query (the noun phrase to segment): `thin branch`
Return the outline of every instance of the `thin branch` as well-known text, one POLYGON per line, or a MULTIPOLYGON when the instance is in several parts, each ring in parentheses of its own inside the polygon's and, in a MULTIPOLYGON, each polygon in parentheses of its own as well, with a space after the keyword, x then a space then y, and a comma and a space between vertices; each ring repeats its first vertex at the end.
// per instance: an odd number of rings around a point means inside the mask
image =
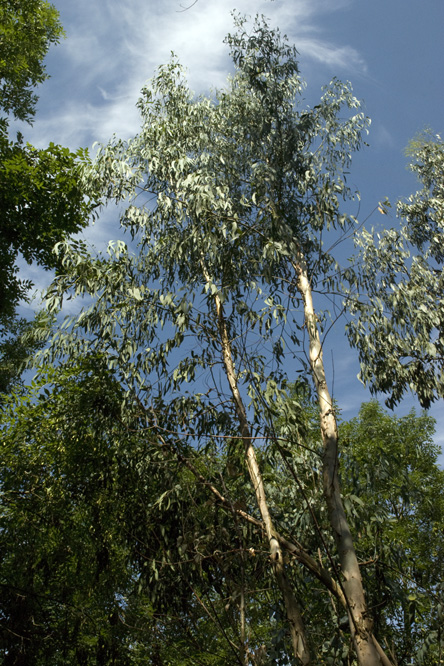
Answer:
POLYGON ((181 10, 176 10, 177 13, 182 13, 189 10, 190 9, 196 4, 198 0, 194 0, 194 2, 192 2, 192 4, 187 7, 182 7, 184 6, 180 5, 182 8, 181 10))
POLYGON ((224 637, 231 649, 234 653, 237 661, 241 666, 245 666, 240 659, 238 653, 238 648, 231 640, 227 635, 222 623, 217 615, 213 616, 192 586, 193 585, 189 584, 190 589, 196 598, 198 602, 202 607, 208 616, 215 625, 219 627, 224 637))

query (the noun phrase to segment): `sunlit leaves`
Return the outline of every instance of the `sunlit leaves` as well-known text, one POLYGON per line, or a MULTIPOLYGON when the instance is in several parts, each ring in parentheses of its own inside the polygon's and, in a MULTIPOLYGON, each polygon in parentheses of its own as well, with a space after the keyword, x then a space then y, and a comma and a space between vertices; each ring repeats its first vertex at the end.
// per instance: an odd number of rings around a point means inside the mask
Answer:
POLYGON ((416 194, 398 203, 398 214, 401 219, 400 229, 389 229, 377 236, 364 231, 356 240, 362 263, 360 274, 360 288, 364 296, 350 299, 350 311, 354 316, 349 327, 349 337, 352 344, 358 348, 360 354, 362 379, 372 390, 388 393, 387 403, 392 406, 398 403, 407 390, 417 395, 422 406, 427 407, 444 394, 443 364, 444 352, 442 335, 444 318, 444 279, 442 270, 443 222, 443 179, 444 149, 440 137, 424 136, 411 144, 412 170, 416 172, 423 186, 416 194))
POLYGON ((315 282, 332 262, 329 255, 323 257, 318 233, 324 228, 353 225, 353 221, 339 212, 340 199, 350 194, 345 183, 345 170, 367 124, 362 114, 344 118, 341 109, 354 109, 359 106, 349 87, 333 80, 315 109, 305 109, 299 99, 302 89, 295 51, 258 18, 251 36, 244 31, 244 19, 237 19, 239 31, 228 39, 237 71, 226 87, 210 98, 195 98, 186 87, 183 70, 176 60, 161 68, 143 92, 139 104, 143 124, 139 135, 126 142, 116 139, 100 149, 88 181, 108 197, 128 203, 120 219, 139 243, 138 256, 110 250, 109 257, 89 256, 87 249, 73 242, 57 249, 64 269, 47 294, 49 308, 57 308, 68 295, 94 297, 91 306, 78 318, 72 318, 64 330, 72 333, 57 336, 61 355, 92 347, 110 355, 110 363, 135 390, 155 382, 164 397, 172 387, 179 389, 181 378, 188 383, 199 374, 217 366, 218 332, 214 314, 214 298, 216 294, 224 305, 235 352, 242 365, 238 367, 260 423, 261 408, 255 397, 272 381, 278 386, 284 378, 279 368, 287 353, 295 354, 287 308, 297 304, 291 284, 291 261, 302 249, 313 268, 311 279, 315 282), (266 343, 268 350, 264 356, 253 354, 255 370, 242 349, 266 343), (194 357, 187 346, 190 339, 201 354, 194 357), (276 370, 264 370, 273 358, 276 370), (71 337, 77 331, 84 341, 71 337))
POLYGON ((0 108, 7 113, 12 113, 16 118, 29 121, 34 114, 36 99, 34 87, 45 80, 47 76, 43 62, 50 45, 58 42, 63 34, 63 29, 59 21, 59 15, 54 5, 44 0, 2 0, 0 4, 0 108))
MULTIPOLYGON (((62 268, 47 293, 47 306, 55 313, 68 298, 85 299, 84 309, 67 318, 43 357, 57 363, 91 355, 100 358, 122 391, 121 422, 131 428, 133 409, 140 415, 137 425, 175 451, 179 461, 202 462, 206 475, 218 471, 220 456, 226 456, 227 469, 240 465, 240 479, 246 474, 242 453, 242 437, 254 443, 266 465, 277 453, 275 419, 283 416, 294 426, 301 413, 288 407, 286 391, 296 372, 305 375, 304 314, 297 285, 301 265, 306 266, 312 287, 327 290, 337 283, 335 258, 322 247, 323 230, 352 230, 356 221, 342 212, 341 203, 352 196, 345 180, 352 153, 360 147, 367 123, 349 86, 334 80, 324 91, 319 104, 312 109, 305 106, 295 49, 258 17, 247 33, 243 19, 237 19, 237 33, 227 38, 236 70, 224 88, 207 97, 195 97, 187 87, 183 70, 175 58, 160 69, 143 91, 138 105, 142 122, 140 132, 127 142, 115 138, 99 149, 94 163, 85 172, 86 184, 120 206, 122 228, 130 232, 133 243, 110 246, 107 253, 95 253, 76 240, 56 246, 62 268), (233 385, 241 396, 250 435, 240 425, 240 404, 233 385)), ((169 523, 164 535, 161 529, 161 558, 146 555, 145 578, 156 591, 152 600, 163 612, 176 591, 186 587, 184 575, 163 566, 174 550, 171 540, 180 527, 169 523)), ((203 554, 213 536, 195 529, 193 562, 204 577, 212 560, 203 554)), ((273 638, 277 663, 286 663, 286 636, 280 633, 280 609, 277 603, 272 610, 279 623, 273 638)), ((273 491, 274 477, 271 469, 264 479, 272 513, 282 516, 281 498, 273 491)), ((156 509, 174 502, 180 515, 182 490, 163 493, 156 509)), ((253 516, 259 515, 250 484, 242 496, 253 516)), ((302 441, 295 436, 290 440, 297 453, 302 441)), ((264 554, 255 561, 265 568, 269 561, 264 554)), ((291 497, 295 504, 298 493, 295 487, 291 497)), ((237 544, 238 531, 230 537, 237 544)))

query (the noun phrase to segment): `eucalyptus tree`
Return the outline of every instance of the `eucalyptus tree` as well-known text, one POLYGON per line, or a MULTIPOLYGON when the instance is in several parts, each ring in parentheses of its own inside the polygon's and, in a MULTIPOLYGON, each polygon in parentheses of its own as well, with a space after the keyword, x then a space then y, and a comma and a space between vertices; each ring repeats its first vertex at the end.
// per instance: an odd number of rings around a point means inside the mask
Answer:
POLYGON ((422 187, 407 199, 398 202, 397 211, 400 221, 399 226, 387 229, 377 234, 365 230, 356 237, 360 264, 360 295, 350 300, 350 311, 353 316, 349 325, 349 340, 359 350, 362 380, 374 391, 388 394, 387 404, 393 408, 409 390, 416 394, 422 406, 428 408, 431 403, 444 396, 444 342, 442 333, 444 325, 443 297, 444 285, 443 261, 444 179, 444 144, 440 136, 428 132, 421 135, 411 143, 407 151, 411 158, 410 169, 417 175, 422 187))
POLYGON ((333 79, 314 108, 305 105, 295 49, 258 17, 249 34, 244 18, 236 17, 237 32, 227 37, 236 71, 225 88, 208 97, 193 97, 177 59, 160 68, 138 102, 143 124, 140 133, 128 142, 115 138, 100 149, 86 182, 110 201, 125 202, 120 224, 139 242, 136 255, 122 240, 110 243, 107 254, 93 254, 82 241, 62 242, 56 247, 63 268, 46 295, 49 310, 58 310, 65 298, 91 296, 90 305, 64 323, 47 354, 58 359, 99 353, 124 389, 128 406, 138 404, 144 425, 204 485, 217 503, 263 531, 271 568, 285 611, 294 657, 299 663, 312 664, 312 642, 286 559, 298 561, 344 606, 357 659, 363 665, 390 663, 373 634, 356 553, 340 491, 338 473, 338 430, 323 366, 321 337, 322 313, 314 311, 313 292, 337 290, 341 274, 332 254, 323 248, 323 233, 346 234, 356 222, 341 211, 341 201, 353 197, 345 179, 353 151, 359 149, 368 123, 349 85, 333 79), (318 397, 323 454, 322 489, 331 530, 341 566, 331 573, 278 527, 275 516, 279 513, 263 475, 262 453, 276 449, 276 415, 294 423, 298 413, 287 399, 286 388, 299 374, 312 382, 318 397), (241 507, 228 500, 221 486, 198 469, 192 456, 222 449, 237 467, 241 450, 257 505, 241 507))

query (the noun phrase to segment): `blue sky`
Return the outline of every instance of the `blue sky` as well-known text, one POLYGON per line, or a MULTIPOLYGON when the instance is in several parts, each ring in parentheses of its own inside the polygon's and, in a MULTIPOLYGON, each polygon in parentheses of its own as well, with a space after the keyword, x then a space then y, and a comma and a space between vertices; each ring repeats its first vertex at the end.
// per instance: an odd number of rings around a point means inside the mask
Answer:
MULTIPOLYGON (((38 89, 40 100, 33 128, 23 128, 25 138, 36 146, 44 147, 51 141, 75 148, 105 141, 114 133, 125 139, 137 132, 139 123, 135 104, 142 86, 159 65, 167 61, 173 50, 188 69, 190 86, 198 93, 223 85, 230 70, 230 62, 223 38, 232 28, 231 9, 250 14, 263 13, 293 41, 300 54, 301 73, 307 83, 307 103, 316 104, 322 86, 334 76, 352 82, 356 96, 365 102, 365 111, 372 121, 368 147, 355 156, 350 180, 361 192, 360 220, 366 218, 386 195, 392 201, 409 195, 416 187, 416 179, 407 171, 403 151, 409 140, 427 125, 440 134, 444 132, 443 38, 444 4, 442 0, 332 0, 199 0, 187 10, 194 0, 54 0, 68 37, 60 45, 52 48, 46 62, 51 79, 38 89)), ((334 392, 345 417, 355 415, 361 402, 370 397, 357 380, 358 364, 339 327, 326 341, 325 359, 334 358, 334 392)), ((100 247, 120 235, 114 208, 87 232, 89 240, 100 247)), ((444 445, 444 415, 441 403, 431 409, 438 421, 437 441, 444 445)), ((48 283, 49 277, 33 268, 25 270, 40 288, 48 283)), ((374 212, 367 225, 381 225, 388 220, 374 212)), ((406 400, 397 412, 404 413, 416 402, 406 400)), ((387 223, 396 224, 393 217, 387 223)))

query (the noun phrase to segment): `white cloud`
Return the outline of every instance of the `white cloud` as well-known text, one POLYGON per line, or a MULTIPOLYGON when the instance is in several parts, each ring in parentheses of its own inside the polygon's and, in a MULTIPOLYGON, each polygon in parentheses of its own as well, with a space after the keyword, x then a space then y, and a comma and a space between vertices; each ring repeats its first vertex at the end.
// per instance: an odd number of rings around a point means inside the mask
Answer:
MULTIPOLYGON (((114 133, 126 138, 138 130, 138 115, 134 107, 141 88, 161 64, 168 61, 173 50, 188 70, 190 87, 197 92, 224 85, 231 64, 223 38, 233 27, 232 15, 233 0, 200 0, 186 11, 181 11, 181 6, 190 6, 189 0, 164 0, 160 3, 146 0, 110 0, 100 3, 92 3, 88 0, 60 0, 58 5, 68 38, 53 50, 47 67, 53 78, 41 88, 42 112, 38 113, 31 139, 36 145, 46 145, 50 139, 72 147, 91 144, 94 140, 105 141, 114 133)), ((347 45, 334 44, 322 37, 318 22, 323 14, 344 9, 352 0, 275 0, 237 0, 235 4, 239 12, 252 15, 263 14, 270 18, 272 24, 280 27, 296 45, 302 59, 322 68, 350 71, 365 71, 365 64, 359 54, 347 45)))
POLYGON ((372 142, 376 148, 382 148, 385 150, 388 148, 396 148, 396 142, 394 138, 392 133, 381 123, 376 123, 372 130, 372 142))
POLYGON ((340 46, 312 37, 300 38, 297 43, 298 49, 304 56, 325 65, 334 70, 359 71, 363 74, 368 70, 365 62, 359 53, 355 49, 348 46, 340 46))

